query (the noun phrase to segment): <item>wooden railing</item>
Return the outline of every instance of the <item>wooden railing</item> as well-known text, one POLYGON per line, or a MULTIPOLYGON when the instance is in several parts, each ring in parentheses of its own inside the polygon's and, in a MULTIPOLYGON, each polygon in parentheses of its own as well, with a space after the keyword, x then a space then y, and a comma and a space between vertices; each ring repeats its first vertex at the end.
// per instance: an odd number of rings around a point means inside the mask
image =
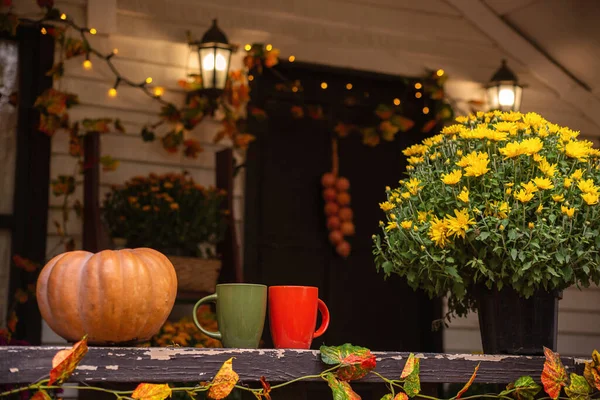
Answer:
MULTIPOLYGON (((310 350, 237 349, 151 348, 90 347, 88 352, 69 381, 90 383, 97 382, 107 383, 146 382, 150 383, 210 381, 219 369, 222 363, 231 357, 235 357, 233 364, 241 383, 258 382, 263 375, 271 383, 288 381, 302 376, 319 374, 327 367, 320 361, 319 352, 310 350)), ((477 383, 509 383, 524 375, 529 375, 538 381, 544 364, 544 357, 491 355, 445 354, 415 354, 420 360, 420 378, 422 383, 464 383, 469 380, 476 365, 480 364, 477 379, 477 383)), ((0 383, 22 384, 36 381, 49 373, 54 355, 64 347, 10 347, 0 347, 0 383)), ((409 353, 397 352, 374 352, 378 361, 375 371, 386 377, 399 377, 409 353)), ((568 372, 583 373, 584 360, 570 357, 561 357, 568 372)), ((371 383, 382 383, 375 375, 368 375, 358 382, 371 383)))

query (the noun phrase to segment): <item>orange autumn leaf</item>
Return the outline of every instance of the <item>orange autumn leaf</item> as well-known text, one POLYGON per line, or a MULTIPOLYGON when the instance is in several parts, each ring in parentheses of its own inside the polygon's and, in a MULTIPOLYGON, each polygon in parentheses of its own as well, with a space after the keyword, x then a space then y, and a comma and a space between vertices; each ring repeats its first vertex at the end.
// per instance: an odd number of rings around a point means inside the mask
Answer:
POLYGON ((17 302, 22 304, 27 302, 28 300, 28 293, 22 289, 20 288, 18 288, 15 292, 15 298, 17 301, 17 302))
POLYGON ((260 382, 263 388, 263 390, 261 394, 262 395, 268 400, 271 400, 270 391, 271 393, 271 387, 269 383, 267 382, 265 377, 261 375, 260 382))
POLYGON ((544 346, 544 353, 546 358, 542 372, 541 379, 545 392, 553 399, 557 399, 560 395, 562 387, 566 386, 567 378, 566 370, 561 361, 559 354, 554 352, 544 346))
POLYGON ((473 373, 469 380, 464 386, 458 393, 455 398, 455 399, 459 399, 470 387, 474 381, 476 377, 480 364, 478 364, 475 368, 473 373))
POLYGON ((404 379, 406 378, 413 373, 415 366, 415 357, 413 353, 410 353, 409 357, 406 362, 400 377, 400 379, 404 379))
POLYGON ((437 120, 435 119, 431 119, 433 120, 430 120, 424 124, 421 130, 421 132, 426 133, 430 132, 436 125, 437 124, 437 120))
POLYGON ((132 395, 132 399, 147 400, 163 400, 172 396, 172 391, 168 384, 156 384, 142 383, 137 386, 132 395))
POLYGON ((595 349, 592 354, 592 361, 588 362, 585 362, 584 376, 590 385, 590 386, 594 387, 600 391, 600 353, 595 349))
POLYGON ((40 266, 32 261, 17 254, 16 253, 13 257, 13 261, 15 265, 19 268, 23 269, 27 272, 35 272, 38 268, 39 270, 40 266))
POLYGON ((88 349, 87 344, 87 334, 82 340, 74 344, 73 348, 69 350, 62 350, 56 354, 53 360, 53 367, 50 373, 49 385, 59 385, 66 381, 71 375, 81 360, 86 354, 88 349))
POLYGON ((231 392, 239 379, 238 374, 233 370, 232 365, 233 357, 224 362, 217 374, 211 383, 211 386, 208 392, 208 397, 215 400, 219 400, 228 396, 231 392))
POLYGON ((45 390, 41 390, 37 392, 29 399, 32 400, 52 400, 52 399, 45 390))
POLYGON ((300 106, 295 105, 293 106, 292 106, 290 112, 291 110, 292 117, 296 119, 300 119, 304 117, 304 109, 300 106))
POLYGON ((402 392, 400 392, 395 396, 393 400, 408 400, 408 397, 406 393, 402 392))

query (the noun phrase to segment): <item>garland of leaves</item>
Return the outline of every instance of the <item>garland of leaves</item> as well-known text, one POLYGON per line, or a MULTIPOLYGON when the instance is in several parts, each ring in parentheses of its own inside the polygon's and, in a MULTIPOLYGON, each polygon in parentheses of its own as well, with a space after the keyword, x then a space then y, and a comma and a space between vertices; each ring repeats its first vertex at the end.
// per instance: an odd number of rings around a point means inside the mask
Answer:
MULTIPOLYGON (((250 392, 257 398, 270 400, 272 391, 298 381, 310 379, 321 379, 327 382, 335 400, 360 400, 360 396, 354 392, 349 382, 356 381, 370 374, 377 376, 386 384, 390 392, 382 397, 381 400, 407 400, 411 398, 420 398, 430 400, 441 400, 435 397, 421 394, 420 377, 420 359, 411 353, 406 361, 399 379, 385 377, 374 371, 377 363, 376 358, 369 349, 349 344, 338 346, 320 346, 320 359, 328 368, 319 374, 303 376, 277 385, 271 386, 263 376, 260 380, 262 388, 252 388, 239 384, 239 377, 233 368, 233 357, 224 362, 211 382, 201 382, 197 385, 186 387, 172 387, 167 384, 140 383, 133 391, 119 391, 91 386, 76 386, 71 388, 79 390, 94 390, 113 394, 116 399, 163 400, 178 392, 186 393, 191 398, 200 393, 206 393, 209 399, 220 400, 228 396, 235 388, 250 392)), ((541 376, 542 386, 538 385, 531 376, 523 376, 508 385, 505 390, 498 394, 482 394, 462 397, 475 381, 480 364, 476 366, 471 377, 459 392, 449 400, 487 398, 507 400, 533 400, 543 388, 548 397, 536 397, 541 400, 565 398, 560 397, 563 390, 569 400, 588 400, 600 394, 600 353, 594 349, 591 361, 585 362, 584 376, 573 373, 568 376, 559 354, 544 347, 545 360, 541 376)), ((70 349, 59 351, 53 359, 49 378, 41 379, 29 385, 0 393, 0 397, 28 391, 36 391, 31 400, 47 400, 52 398, 50 394, 62 388, 62 384, 67 381, 87 352, 87 336, 70 349)))

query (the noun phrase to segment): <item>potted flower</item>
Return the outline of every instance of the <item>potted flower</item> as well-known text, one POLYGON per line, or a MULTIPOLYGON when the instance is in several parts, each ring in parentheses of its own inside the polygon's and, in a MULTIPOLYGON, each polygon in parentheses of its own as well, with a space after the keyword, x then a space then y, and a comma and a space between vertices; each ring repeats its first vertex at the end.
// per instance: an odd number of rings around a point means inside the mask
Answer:
POLYGON ((114 187, 107 195, 103 205, 103 217, 109 229, 111 237, 124 239, 127 247, 149 247, 160 251, 169 257, 177 272, 179 290, 183 292, 214 292, 221 265, 215 254, 214 245, 223 239, 226 225, 222 204, 225 198, 224 191, 198 185, 187 173, 179 174, 170 173, 162 175, 151 174, 147 177, 134 177, 122 186, 114 187))
POLYGON ((449 316, 461 316, 474 309, 478 310, 484 353, 541 354, 543 346, 556 349, 557 298, 562 290, 574 284, 585 287, 600 281, 600 260, 599 151, 589 142, 576 139, 579 133, 544 120, 539 114, 504 113, 496 111, 456 118, 459 124, 443 128, 442 133, 403 150, 408 159, 407 176, 396 188, 386 188, 387 200, 379 205, 386 215, 380 235, 373 235, 376 266, 387 275, 397 274, 405 278, 412 289, 423 289, 431 297, 448 295, 449 316))

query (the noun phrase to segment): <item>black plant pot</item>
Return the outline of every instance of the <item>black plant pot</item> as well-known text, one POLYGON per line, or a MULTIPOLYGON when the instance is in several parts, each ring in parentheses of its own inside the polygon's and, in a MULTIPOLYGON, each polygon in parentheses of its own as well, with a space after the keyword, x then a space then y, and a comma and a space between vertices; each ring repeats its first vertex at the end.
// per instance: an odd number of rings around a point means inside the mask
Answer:
POLYGON ((513 288, 505 287, 499 291, 495 289, 491 290, 484 287, 475 289, 483 350, 487 354, 536 355, 543 355, 543 346, 556 351, 557 343, 558 315, 558 292, 539 291, 527 299, 521 297, 513 288))

